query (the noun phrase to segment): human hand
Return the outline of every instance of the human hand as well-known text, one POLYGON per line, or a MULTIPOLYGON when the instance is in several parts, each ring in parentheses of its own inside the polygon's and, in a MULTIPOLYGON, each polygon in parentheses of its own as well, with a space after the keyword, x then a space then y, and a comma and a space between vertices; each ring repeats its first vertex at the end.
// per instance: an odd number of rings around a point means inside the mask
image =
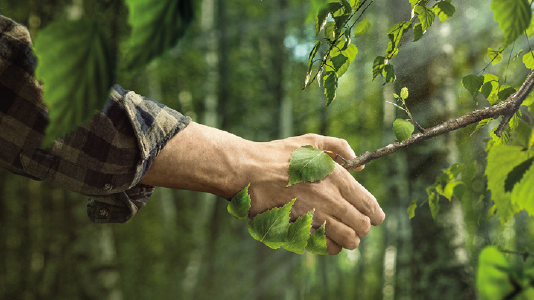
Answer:
MULTIPOLYGON (((341 248, 354 249, 360 244, 360 238, 368 234, 372 225, 380 225, 384 219, 385 215, 373 195, 354 179, 351 174, 340 165, 336 163, 333 173, 322 180, 310 183, 301 183, 286 187, 288 180, 288 166, 289 158, 294 150, 304 145, 311 145, 316 148, 330 151, 350 160, 356 156, 345 140, 329 137, 309 134, 302 136, 289 138, 266 143, 254 143, 254 160, 258 164, 248 168, 247 177, 251 184, 249 190, 252 201, 249 217, 253 217, 257 214, 272 208, 281 206, 297 198, 290 215, 292 221, 311 210, 315 210, 312 223, 314 230, 326 222, 327 247, 330 254, 336 254, 340 252, 341 248)), ((337 162, 344 162, 337 157, 337 162)))

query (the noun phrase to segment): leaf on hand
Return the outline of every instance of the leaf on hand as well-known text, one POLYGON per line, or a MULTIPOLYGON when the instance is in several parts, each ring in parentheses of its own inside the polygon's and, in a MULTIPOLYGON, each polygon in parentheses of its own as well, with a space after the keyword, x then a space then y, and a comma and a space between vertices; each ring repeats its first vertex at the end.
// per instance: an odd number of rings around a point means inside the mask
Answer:
POLYGON ((466 75, 468 76, 463 77, 461 81, 462 85, 470 92, 473 97, 473 99, 477 104, 477 97, 478 93, 484 82, 484 76, 466 75))
POLYGON ((299 254, 303 254, 309 239, 312 219, 314 213, 314 209, 306 214, 299 217, 294 223, 290 223, 287 235, 285 242, 281 247, 287 250, 299 254))
POLYGON ((393 124, 393 131, 398 142, 400 142, 404 141, 409 138, 414 131, 414 126, 411 122, 401 119, 396 119, 393 124))
POLYGON ((507 295, 510 295, 515 289, 511 282, 515 280, 513 276, 513 271, 509 263, 501 252, 495 246, 488 246, 481 251, 478 258, 478 265, 476 285, 481 299, 505 299, 507 295))
POLYGON ((279 249, 285 242, 289 227, 289 213, 296 199, 293 199, 292 201, 282 207, 269 210, 257 215, 248 222, 248 231, 253 238, 263 243, 273 249, 279 249))
POLYGON ((126 4, 129 9, 128 23, 131 25, 132 31, 129 42, 130 46, 130 52, 128 58, 127 70, 133 70, 142 68, 146 65, 153 59, 160 56, 175 46, 182 37, 193 20, 199 4, 192 0, 126 0, 126 4))
POLYGON ((311 234, 308 240, 305 250, 313 254, 323 255, 327 255, 328 254, 326 242, 325 229, 326 223, 323 223, 315 232, 311 234))
POLYGON ((50 123, 46 129, 46 135, 43 142, 44 147, 51 145, 54 140, 88 121, 95 112, 100 111, 107 100, 110 89, 113 83, 115 72, 115 59, 107 38, 97 22, 90 20, 81 20, 77 21, 58 21, 53 23, 39 33, 35 41, 35 51, 39 61, 36 71, 36 77, 44 83, 44 99, 50 110, 49 116, 50 123))
POLYGON ((291 155, 289 166, 289 180, 287 187, 300 182, 311 182, 321 180, 333 172, 335 167, 335 163, 331 157, 322 150, 315 148, 310 145, 299 147, 291 155))
POLYGON ((499 26, 504 34, 505 40, 505 44, 507 45, 511 44, 514 40, 528 28, 531 21, 532 12, 531 11, 529 1, 525 0, 492 0, 491 9, 494 14, 494 18, 499 24, 499 26))
POLYGON ((247 219, 248 215, 251 205, 251 199, 248 192, 250 185, 249 183, 247 186, 232 198, 227 207, 227 209, 230 214, 238 219, 247 219))

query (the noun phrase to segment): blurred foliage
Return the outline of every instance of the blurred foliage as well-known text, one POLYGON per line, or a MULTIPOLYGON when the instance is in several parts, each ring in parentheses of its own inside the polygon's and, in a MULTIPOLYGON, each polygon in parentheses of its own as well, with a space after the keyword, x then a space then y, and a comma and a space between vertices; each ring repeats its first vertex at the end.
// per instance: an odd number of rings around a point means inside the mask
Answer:
MULTIPOLYGON (((482 167, 487 164, 484 139, 490 139, 489 130, 497 125, 492 120, 471 136, 476 125, 413 147, 368 164, 364 171, 352 173, 379 201, 387 215, 386 221, 364 238, 356 251, 343 251, 337 256, 300 255, 270 249, 251 239, 243 222, 228 215, 225 200, 206 199, 205 195, 193 192, 158 189, 138 216, 125 224, 109 225, 92 224, 85 215, 85 198, 0 170, 0 299, 370 299, 476 299, 478 255, 483 247, 490 244, 523 252, 533 248, 534 223, 524 211, 514 215, 502 226, 497 218, 487 219, 493 207, 482 167), (434 221, 430 209, 418 209, 416 217, 409 219, 406 209, 413 199, 427 199, 426 189, 454 162, 469 166, 475 161, 476 170, 468 184, 462 172, 460 179, 467 185, 461 200, 439 201, 439 213, 434 221)), ((374 1, 356 27, 362 35, 352 41, 357 50, 350 67, 335 81, 337 101, 326 100, 323 91, 315 88, 302 89, 309 67, 309 52, 315 45, 316 28, 308 15, 309 8, 320 10, 319 1, 299 0, 254 1, 236 0, 203 0, 200 12, 176 46, 138 73, 118 72, 116 82, 125 88, 160 101, 201 122, 211 113, 217 113, 217 126, 249 139, 264 141, 311 132, 345 138, 357 153, 375 149, 395 139, 391 125, 395 119, 408 119, 407 112, 386 102, 394 101, 393 92, 407 86, 411 92, 406 104, 417 121, 426 127, 474 109, 499 101, 505 88, 519 85, 526 73, 518 48, 528 48, 528 42, 521 40, 488 59, 488 47, 500 50, 502 38, 487 1, 482 0, 454 2, 455 12, 445 3, 433 9, 445 23, 435 21, 419 43, 404 43, 400 52, 396 41, 384 34, 395 29, 394 25, 409 18, 417 1, 374 1), (508 74, 493 78, 485 75, 480 88, 465 90, 460 79, 484 69, 493 74, 508 74), (395 74, 385 69, 385 57, 379 58, 373 75, 374 58, 385 51, 395 55, 395 74), (374 75, 397 80, 388 86, 372 79, 374 75), (206 99, 213 94, 218 98, 215 109, 206 99), (503 57, 502 62, 486 66, 498 55, 503 57), (478 105, 473 102, 473 92, 477 95, 478 105)), ((5 0, 0 3, 0 13, 28 26, 34 40, 52 21, 95 16, 109 32, 111 47, 118 57, 118 70, 124 70, 131 31, 126 4, 118 0, 50 0, 5 0)), ((508 262, 514 270, 530 270, 531 258, 508 254, 508 262)), ((431 21, 420 18, 429 12, 418 7, 417 21, 428 27, 431 21)), ((525 130, 517 138, 531 145, 531 131, 525 130)), ((340 56, 333 65, 338 72, 346 64, 340 56)), ((338 38, 346 32, 333 29, 338 38)), ((342 22, 346 9, 336 17, 342 22)), ((457 182, 448 177, 440 183, 457 182)), ((361 1, 349 1, 353 8, 361 1)))

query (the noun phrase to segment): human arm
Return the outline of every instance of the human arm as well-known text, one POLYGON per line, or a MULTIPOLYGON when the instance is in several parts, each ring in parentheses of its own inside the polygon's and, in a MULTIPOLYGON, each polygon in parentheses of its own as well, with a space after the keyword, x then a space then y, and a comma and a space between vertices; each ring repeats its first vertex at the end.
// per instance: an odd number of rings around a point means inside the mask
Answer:
POLYGON ((315 208, 312 226, 317 228, 326 221, 327 248, 330 254, 338 254, 341 248, 354 249, 359 245, 360 238, 368 234, 372 225, 380 225, 385 216, 375 198, 340 165, 336 164, 334 172, 321 181, 310 183, 301 183, 286 187, 288 180, 288 162, 292 152, 303 145, 310 145, 323 150, 328 150, 350 159, 355 156, 347 142, 341 139, 310 134, 269 142, 254 142, 246 140, 227 132, 193 122, 170 140, 155 159, 147 174, 142 178, 141 183, 149 185, 208 192, 229 199, 250 183, 249 191, 252 199, 250 217, 272 208, 281 206, 297 198, 290 215, 291 221, 315 208))

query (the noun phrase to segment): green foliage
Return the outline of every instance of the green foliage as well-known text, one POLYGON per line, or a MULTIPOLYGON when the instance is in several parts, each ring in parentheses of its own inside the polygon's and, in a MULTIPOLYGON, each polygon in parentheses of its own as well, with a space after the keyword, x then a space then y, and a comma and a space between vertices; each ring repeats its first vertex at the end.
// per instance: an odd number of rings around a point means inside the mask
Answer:
POLYGON ((248 222, 248 231, 253 238, 263 243, 273 249, 278 249, 285 243, 289 228, 289 213, 296 199, 293 199, 292 201, 282 207, 269 210, 257 215, 248 222))
POLYGON ((325 255, 328 254, 327 250, 325 233, 325 229, 326 223, 323 223, 315 232, 311 234, 309 239, 308 240, 305 250, 313 254, 325 255))
POLYGON ((453 16, 455 12, 455 8, 450 2, 446 1, 440 1, 434 5, 432 9, 435 15, 439 17, 441 23, 445 21, 453 16))
POLYGON ((495 103, 498 98, 497 93, 498 95, 500 85, 499 84, 499 78, 496 76, 492 74, 488 73, 484 74, 484 82, 482 86, 481 86, 479 90, 484 97, 491 103, 495 103))
POLYGON ((334 71, 330 71, 325 74, 323 78, 324 92, 326 96, 327 99, 326 106, 330 105, 336 97, 338 85, 338 76, 336 72, 334 71))
POLYGON ((530 267, 522 270, 518 270, 513 268, 501 252, 495 246, 488 246, 481 251, 478 258, 478 262, 477 279, 476 283, 479 295, 481 300, 506 299, 523 299, 525 300, 534 298, 534 268, 530 267))
POLYGON ((190 0, 125 0, 129 10, 129 17, 128 21, 132 29, 132 33, 130 37, 130 52, 126 69, 131 70, 140 69, 149 63, 153 59, 163 54, 171 48, 175 46, 180 38, 184 35, 186 30, 194 18, 196 11, 196 1, 190 0))
POLYGON ((498 22, 500 27, 504 34, 506 46, 510 44, 529 27, 531 20, 532 14, 528 0, 492 0, 491 8, 494 13, 494 19, 498 22))
POLYGON ((414 130, 414 126, 411 122, 401 119, 396 119, 393 124, 393 131, 398 142, 402 142, 410 137, 414 130))
POLYGON ((49 107, 50 112, 48 116, 50 121, 43 143, 45 147, 51 145, 54 140, 88 121, 93 114, 102 109, 114 80, 115 68, 114 56, 105 34, 97 22, 90 20, 81 20, 79 21, 61 21, 55 22, 40 32, 35 42, 35 52, 39 59, 36 75, 44 84, 44 98, 49 107))
POLYGON ((523 56, 522 60, 526 67, 532 70, 534 70, 534 51, 530 51, 524 55, 523 56))
POLYGON ((310 145, 303 146, 295 150, 292 154, 289 164, 289 181, 287 185, 288 187, 294 184, 302 182, 311 182, 320 180, 332 173, 335 167, 335 163, 330 156, 320 149, 315 148, 310 145))
POLYGON ((473 99, 477 104, 477 97, 478 93, 482 86, 484 82, 484 77, 482 76, 468 75, 464 77, 463 77, 461 81, 462 85, 470 92, 473 97, 473 99))
POLYGON ((495 50, 490 47, 489 47, 487 51, 487 53, 491 61, 492 65, 494 65, 502 61, 503 58, 501 53, 505 50, 501 47, 499 50, 495 50))
POLYGON ((357 38, 362 36, 368 32, 371 26, 371 22, 369 20, 365 19, 355 25, 353 31, 354 37, 357 38))
POLYGON ((387 34, 390 41, 386 50, 385 57, 390 58, 395 57, 398 53, 398 48, 402 38, 409 30, 412 26, 412 23, 408 21, 402 21, 395 24, 388 30, 387 34))
POLYGON ((417 15, 420 21, 421 25, 421 29, 423 33, 431 26, 435 18, 435 12, 431 9, 425 6, 421 5, 416 5, 414 9, 415 14, 417 15))
POLYGON ((351 63, 355 58, 358 52, 357 48, 354 44, 350 44, 347 42, 343 41, 338 44, 333 49, 330 54, 331 58, 327 61, 326 66, 326 72, 332 71, 336 72, 338 78, 342 76, 347 70, 351 63))
MULTIPOLYGON (((311 239, 310 233, 311 227, 311 223, 313 218, 314 210, 313 210, 300 217, 294 222, 290 223, 287 235, 282 246, 286 250, 299 254, 303 254, 306 247, 309 239, 311 239)), ((323 246, 326 246, 325 242, 323 246)))
POLYGON ((232 198, 227 207, 228 212, 233 216, 238 219, 247 219, 248 215, 251 205, 251 200, 248 192, 249 184, 242 190, 232 198))

